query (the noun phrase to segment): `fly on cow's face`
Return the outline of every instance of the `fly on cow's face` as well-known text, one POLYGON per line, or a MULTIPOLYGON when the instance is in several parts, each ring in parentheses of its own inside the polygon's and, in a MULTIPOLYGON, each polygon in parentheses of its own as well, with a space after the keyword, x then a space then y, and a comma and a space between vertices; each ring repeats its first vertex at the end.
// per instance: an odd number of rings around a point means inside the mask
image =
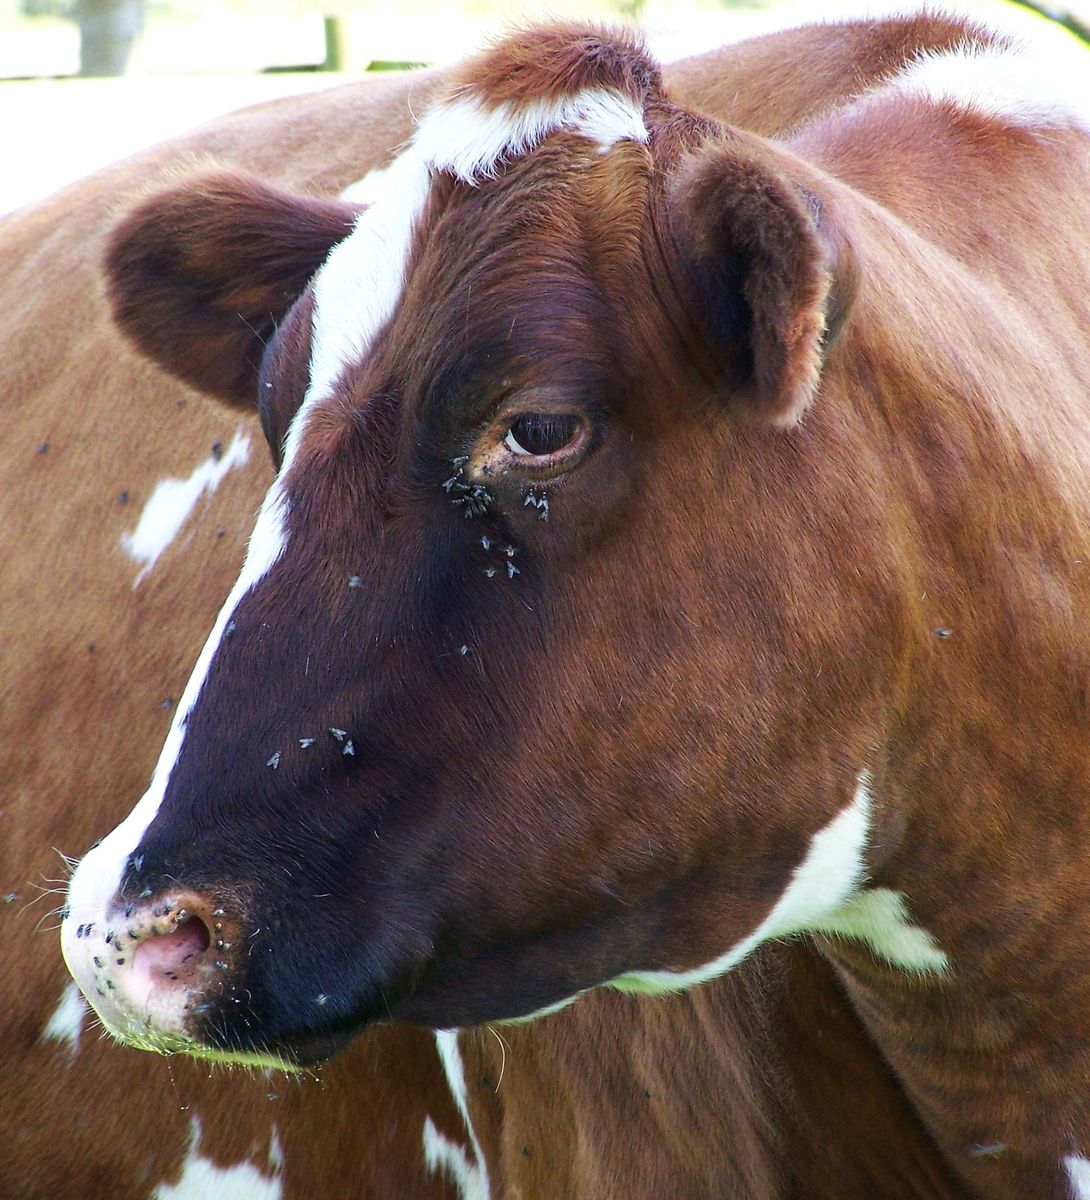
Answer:
POLYGON ((545 521, 549 520, 549 500, 547 494, 543 489, 539 496, 535 488, 531 487, 526 491, 522 507, 532 507, 537 510, 539 519, 545 521))
POLYGON ((464 507, 464 515, 467 519, 484 515, 494 500, 492 494, 484 485, 472 482, 465 478, 464 468, 469 456, 460 456, 450 461, 455 473, 443 482, 441 489, 450 496, 452 504, 464 507))

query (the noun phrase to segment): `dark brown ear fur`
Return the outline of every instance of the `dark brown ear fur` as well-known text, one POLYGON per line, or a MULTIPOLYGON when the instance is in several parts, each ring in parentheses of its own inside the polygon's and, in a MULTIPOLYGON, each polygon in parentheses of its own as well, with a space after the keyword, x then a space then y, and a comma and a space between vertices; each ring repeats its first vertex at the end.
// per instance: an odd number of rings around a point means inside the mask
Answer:
POLYGON ((106 260, 109 295, 117 323, 145 354, 182 380, 232 403, 256 403, 256 377, 265 344, 277 324, 304 289, 333 246, 349 234, 360 208, 340 201, 292 195, 250 176, 223 171, 201 173, 170 189, 149 196, 121 219, 110 238, 106 260))
POLYGON ((808 406, 818 385, 824 357, 846 316, 856 289, 854 258, 842 230, 837 227, 817 192, 789 178, 773 155, 758 144, 727 137, 695 152, 674 177, 668 196, 673 231, 682 254, 682 269, 710 374, 724 394, 742 400, 742 410, 758 420, 786 428, 796 423, 808 406))

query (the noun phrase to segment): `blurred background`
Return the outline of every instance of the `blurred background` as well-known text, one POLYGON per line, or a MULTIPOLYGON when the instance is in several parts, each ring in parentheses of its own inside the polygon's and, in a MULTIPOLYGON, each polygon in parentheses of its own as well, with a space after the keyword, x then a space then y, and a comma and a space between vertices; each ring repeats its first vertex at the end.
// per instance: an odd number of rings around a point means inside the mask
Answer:
MULTIPOLYGON (((466 53, 504 26, 550 15, 639 21, 658 56, 671 59, 788 24, 904 8, 904 0, 631 0, 553 0, 549 3, 496 0, 127 0, 0 0, 0 214, 39 197, 103 164, 229 110, 277 96, 332 86, 350 75, 448 61, 466 53)), ((1020 0, 957 0, 956 8, 1016 21, 1059 20, 1075 36, 1090 37, 1090 0, 1031 3, 1020 0)))

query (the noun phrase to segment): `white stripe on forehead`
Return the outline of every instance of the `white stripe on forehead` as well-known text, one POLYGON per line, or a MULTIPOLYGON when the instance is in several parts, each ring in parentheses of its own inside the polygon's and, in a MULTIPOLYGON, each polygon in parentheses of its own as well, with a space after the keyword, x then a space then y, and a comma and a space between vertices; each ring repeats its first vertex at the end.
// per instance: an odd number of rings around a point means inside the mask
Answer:
POLYGON ((594 141, 603 153, 621 140, 646 141, 649 137, 640 104, 616 89, 595 88, 550 100, 539 100, 518 107, 509 101, 490 107, 470 92, 439 104, 423 117, 409 146, 390 166, 378 182, 372 205, 360 215, 350 236, 334 248, 315 279, 311 377, 306 399, 293 424, 285 454, 286 467, 312 402, 328 394, 347 365, 362 358, 382 325, 389 319, 402 292, 413 232, 426 203, 433 174, 441 171, 471 185, 496 173, 500 165, 527 154, 552 132, 567 130, 594 141))
POLYGON ((520 106, 508 101, 490 107, 470 92, 439 105, 422 122, 413 140, 414 147, 434 169, 447 172, 470 184, 495 175, 500 166, 533 150, 551 132, 568 130, 596 142, 603 153, 622 140, 647 141, 649 136, 640 105, 626 94, 610 88, 594 88, 549 100, 539 100, 520 106))

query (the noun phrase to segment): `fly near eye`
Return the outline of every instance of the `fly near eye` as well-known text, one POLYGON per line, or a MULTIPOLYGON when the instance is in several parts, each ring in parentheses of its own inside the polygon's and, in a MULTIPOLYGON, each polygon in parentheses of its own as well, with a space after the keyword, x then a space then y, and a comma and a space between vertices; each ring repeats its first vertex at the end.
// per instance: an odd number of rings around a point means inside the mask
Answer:
POLYGON ((541 413, 522 414, 512 421, 503 440, 504 446, 515 455, 530 457, 544 457, 559 452, 571 444, 578 436, 581 426, 581 418, 572 414, 541 413))

